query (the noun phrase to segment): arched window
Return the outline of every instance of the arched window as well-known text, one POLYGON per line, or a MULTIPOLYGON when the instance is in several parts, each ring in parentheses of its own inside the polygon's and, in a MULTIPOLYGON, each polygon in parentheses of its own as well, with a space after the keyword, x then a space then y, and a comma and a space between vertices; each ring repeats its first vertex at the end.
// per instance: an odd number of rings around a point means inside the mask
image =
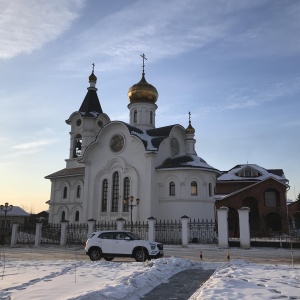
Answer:
POLYGON ((79 185, 77 186, 76 197, 79 198, 81 197, 81 186, 79 185))
POLYGON ((65 211, 62 211, 61 216, 61 221, 65 221, 65 211))
POLYGON ((175 196, 175 184, 172 180, 169 185, 169 195, 171 196, 175 196))
POLYGON ((191 195, 193 196, 197 195, 197 182, 193 181, 191 183, 191 195))
POLYGON ((68 192, 68 188, 65 186, 63 190, 63 199, 66 199, 67 197, 68 192))
POLYGON ((82 142, 82 136, 79 134, 75 136, 73 146, 73 158, 79 157, 81 156, 82 142))
POLYGON ((150 111, 150 124, 153 124, 153 113, 154 112, 150 111))
POLYGON ((137 123, 137 110, 134 110, 133 117, 133 122, 136 123, 137 123))
POLYGON ((118 208, 119 192, 119 174, 118 172, 114 172, 113 175, 113 182, 112 199, 112 212, 118 212, 118 208))
POLYGON ((102 201, 101 210, 102 212, 106 212, 107 211, 107 207, 108 191, 108 180, 106 179, 104 179, 102 183, 102 201))
MULTIPOLYGON (((128 200, 130 196, 129 197, 130 193, 130 181, 129 177, 125 177, 124 180, 124 192, 123 197, 124 195, 124 200, 128 200)), ((124 203, 123 204, 123 212, 127 212, 129 211, 129 207, 128 204, 124 203)))
POLYGON ((265 192, 265 206, 278 206, 280 205, 279 200, 279 196, 277 191, 273 189, 267 189, 265 192))
POLYGON ((213 184, 209 183, 209 197, 213 196, 212 195, 212 185, 213 184))
POLYGON ((76 211, 75 214, 75 222, 79 222, 79 211, 76 211))

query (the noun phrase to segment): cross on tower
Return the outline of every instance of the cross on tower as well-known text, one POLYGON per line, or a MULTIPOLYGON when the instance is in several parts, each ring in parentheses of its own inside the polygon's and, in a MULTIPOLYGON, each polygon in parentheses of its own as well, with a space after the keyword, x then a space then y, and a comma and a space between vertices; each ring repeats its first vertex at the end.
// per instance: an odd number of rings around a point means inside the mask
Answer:
POLYGON ((92 66, 93 66, 92 72, 94 73, 94 69, 95 65, 93 62, 92 66))
POLYGON ((190 112, 188 113, 189 117, 189 124, 191 124, 191 113, 190 112))
POLYGON ((144 72, 144 68, 145 66, 144 61, 148 59, 146 58, 144 53, 141 55, 140 55, 143 59, 143 66, 142 64, 143 70, 143 76, 145 73, 144 72))

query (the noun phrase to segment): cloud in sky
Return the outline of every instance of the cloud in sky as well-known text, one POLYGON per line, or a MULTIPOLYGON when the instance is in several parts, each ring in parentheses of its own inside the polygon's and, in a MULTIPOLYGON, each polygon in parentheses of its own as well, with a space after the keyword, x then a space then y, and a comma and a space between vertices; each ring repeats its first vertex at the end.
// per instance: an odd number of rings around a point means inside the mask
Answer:
POLYGON ((46 43, 58 37, 63 32, 69 28, 71 24, 78 15, 80 10, 86 0, 61 0, 57 1, 41 0, 24 0, 6 1, 5 0, 0 2, 0 9, 1 13, 0 18, 0 59, 8 59, 23 53, 30 53, 35 50, 40 48, 46 43))
MULTIPOLYGON (((120 68, 129 63, 133 64, 132 58, 143 52, 151 56, 151 61, 190 52, 196 49, 204 49, 212 43, 218 43, 221 52, 229 47, 241 55, 261 55, 270 54, 270 50, 278 55, 284 55, 299 51, 300 47, 283 47, 282 40, 292 45, 291 40, 300 41, 299 33, 300 20, 295 12, 300 10, 300 4, 293 4, 294 10, 279 3, 275 3, 268 11, 268 20, 258 16, 258 10, 262 8, 267 1, 260 0, 238 1, 179 0, 165 1, 153 0, 145 5, 143 1, 137 1, 126 6, 121 10, 101 19, 91 27, 84 29, 76 38, 78 47, 64 57, 61 64, 63 69, 72 69, 81 62, 92 57, 101 57, 102 63, 100 67, 102 71, 120 68), (244 12, 251 16, 245 21, 244 12), (277 47, 283 48, 278 52, 277 47), (276 28, 272 28, 275 22, 276 28), (285 32, 290 32, 289 36, 285 32)), ((226 55, 231 56, 227 51, 226 55)))
POLYGON ((53 139, 47 140, 49 139, 45 139, 43 140, 39 140, 26 143, 18 144, 19 145, 15 145, 11 148, 16 149, 22 150, 35 149, 40 148, 44 146, 52 144, 56 142, 56 140, 51 140, 53 139))

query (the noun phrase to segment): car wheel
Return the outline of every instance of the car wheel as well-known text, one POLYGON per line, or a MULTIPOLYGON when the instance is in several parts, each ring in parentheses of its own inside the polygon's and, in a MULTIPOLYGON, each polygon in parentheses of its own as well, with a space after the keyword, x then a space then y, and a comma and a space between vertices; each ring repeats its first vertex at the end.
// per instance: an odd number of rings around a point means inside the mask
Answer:
POLYGON ((113 257, 105 257, 103 258, 107 261, 111 261, 115 258, 113 257))
POLYGON ((145 250, 143 249, 137 249, 135 252, 134 257, 137 262, 142 262, 146 261, 147 257, 147 254, 145 250))
POLYGON ((89 254, 91 261, 96 261, 101 259, 101 250, 99 249, 95 249, 97 248, 93 249, 89 252, 89 254))

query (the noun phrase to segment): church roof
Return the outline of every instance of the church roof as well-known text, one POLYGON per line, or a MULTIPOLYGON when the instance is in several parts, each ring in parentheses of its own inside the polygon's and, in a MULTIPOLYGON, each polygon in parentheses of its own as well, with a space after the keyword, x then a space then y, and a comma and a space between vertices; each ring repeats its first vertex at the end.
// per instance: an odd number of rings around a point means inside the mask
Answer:
POLYGON ((201 158, 197 156, 179 156, 181 157, 170 158, 166 159, 161 165, 156 168, 157 169, 184 168, 189 168, 204 169, 219 172, 219 171, 208 164, 207 165, 206 161, 201 158))
POLYGON ((220 177, 217 178, 217 181, 253 181, 255 182, 262 181, 270 177, 275 179, 279 181, 287 183, 288 181, 285 177, 284 173, 282 169, 269 169, 269 170, 255 164, 239 164, 241 165, 237 165, 228 171, 223 171, 220 177))
POLYGON ((48 179, 60 177, 69 176, 77 176, 84 175, 85 171, 85 167, 81 167, 77 168, 65 168, 61 170, 46 176, 45 178, 48 179))
POLYGON ((125 126, 126 125, 132 135, 136 136, 143 142, 144 146, 147 151, 157 151, 161 143, 164 139, 168 137, 171 131, 177 125, 173 125, 152 129, 150 129, 145 131, 130 125, 126 123, 122 122, 125 126))
MULTIPOLYGON (((13 216, 14 217, 28 217, 31 215, 28 213, 20 207, 18 206, 13 206, 11 211, 7 211, 7 217, 13 216)), ((4 211, 0 211, 0 216, 4 216, 5 214, 5 212, 4 211)))
POLYGON ((89 89, 79 110, 80 114, 85 117, 96 117, 100 114, 103 113, 97 93, 95 89, 89 89))

